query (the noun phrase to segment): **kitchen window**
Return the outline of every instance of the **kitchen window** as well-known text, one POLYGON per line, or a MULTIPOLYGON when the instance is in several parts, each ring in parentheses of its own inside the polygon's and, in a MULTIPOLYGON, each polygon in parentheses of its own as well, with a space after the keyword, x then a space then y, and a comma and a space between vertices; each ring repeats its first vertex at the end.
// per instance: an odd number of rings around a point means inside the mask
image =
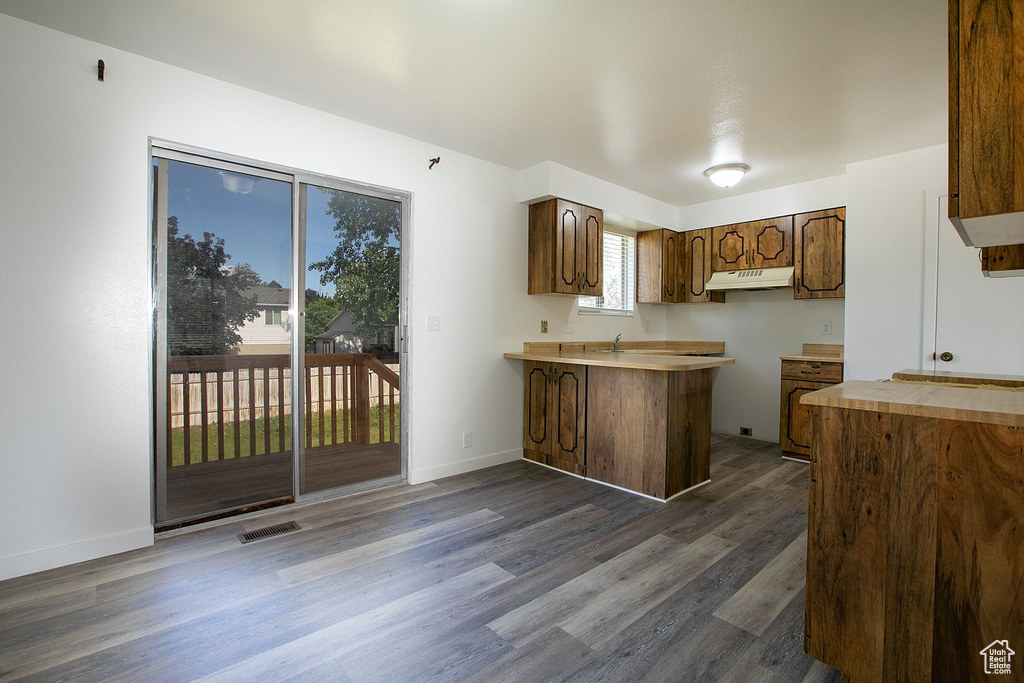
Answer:
POLYGON ((578 302, 579 313, 584 314, 598 313, 603 314, 632 315, 635 297, 634 265, 635 261, 635 235, 611 229, 606 224, 603 236, 603 297, 579 297, 578 302))

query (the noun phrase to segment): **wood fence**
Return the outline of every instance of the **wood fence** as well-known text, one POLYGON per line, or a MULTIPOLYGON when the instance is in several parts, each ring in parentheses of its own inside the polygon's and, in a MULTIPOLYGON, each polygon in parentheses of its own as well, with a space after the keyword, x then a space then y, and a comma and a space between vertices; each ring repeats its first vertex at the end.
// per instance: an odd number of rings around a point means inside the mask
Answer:
MULTIPOLYGON (((167 463, 172 467, 291 450, 291 361, 287 354, 267 355, 181 356, 168 359, 167 463)), ((305 356, 305 450, 341 445, 398 442, 399 377, 395 366, 388 367, 371 354, 309 354, 305 356), (371 416, 376 418, 375 429, 371 430, 371 416)))

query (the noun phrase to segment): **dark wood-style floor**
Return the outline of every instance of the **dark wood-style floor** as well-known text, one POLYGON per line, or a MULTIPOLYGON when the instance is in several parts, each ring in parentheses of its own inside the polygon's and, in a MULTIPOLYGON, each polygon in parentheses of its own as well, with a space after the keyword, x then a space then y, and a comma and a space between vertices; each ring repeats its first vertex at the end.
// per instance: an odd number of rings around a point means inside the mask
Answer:
POLYGON ((412 487, 404 486, 290 510, 160 540, 154 547, 0 583, 0 680, 248 681, 513 681, 838 681, 838 673, 802 654, 803 587, 806 521, 806 466, 781 459, 772 444, 734 438, 714 439, 712 483, 665 505, 520 462, 412 487), (302 530, 242 546, 235 534, 294 518, 302 530))

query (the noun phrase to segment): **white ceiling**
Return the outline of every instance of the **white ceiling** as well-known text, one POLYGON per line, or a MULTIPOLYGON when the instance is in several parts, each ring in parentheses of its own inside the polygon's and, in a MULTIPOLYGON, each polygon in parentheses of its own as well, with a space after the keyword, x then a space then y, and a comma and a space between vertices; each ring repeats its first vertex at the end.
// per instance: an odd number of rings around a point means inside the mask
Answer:
POLYGON ((946 0, 238 0, 0 0, 1 12, 108 45, 519 169, 550 160, 679 206, 841 173, 847 163, 946 142, 946 0), (753 168, 741 184, 729 190, 716 189, 701 174, 707 166, 728 162, 745 162, 753 168))

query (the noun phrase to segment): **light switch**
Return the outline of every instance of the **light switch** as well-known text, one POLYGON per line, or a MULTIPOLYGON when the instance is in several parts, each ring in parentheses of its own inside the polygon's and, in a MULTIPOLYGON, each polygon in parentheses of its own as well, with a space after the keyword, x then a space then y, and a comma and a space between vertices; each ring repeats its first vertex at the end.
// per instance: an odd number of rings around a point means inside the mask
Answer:
POLYGON ((426 330, 429 331, 441 331, 441 315, 427 315, 426 330))

